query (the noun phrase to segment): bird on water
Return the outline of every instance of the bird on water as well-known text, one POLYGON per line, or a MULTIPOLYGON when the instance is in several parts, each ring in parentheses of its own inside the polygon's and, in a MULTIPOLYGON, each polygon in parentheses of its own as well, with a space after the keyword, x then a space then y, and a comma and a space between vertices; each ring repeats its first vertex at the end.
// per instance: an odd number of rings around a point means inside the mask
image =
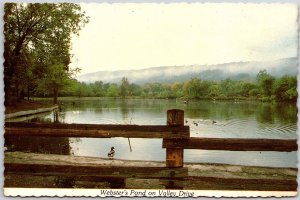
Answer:
POLYGON ((114 149, 116 148, 112 147, 111 148, 111 149, 109 153, 108 154, 109 159, 113 159, 113 158, 115 154, 115 150, 114 149))

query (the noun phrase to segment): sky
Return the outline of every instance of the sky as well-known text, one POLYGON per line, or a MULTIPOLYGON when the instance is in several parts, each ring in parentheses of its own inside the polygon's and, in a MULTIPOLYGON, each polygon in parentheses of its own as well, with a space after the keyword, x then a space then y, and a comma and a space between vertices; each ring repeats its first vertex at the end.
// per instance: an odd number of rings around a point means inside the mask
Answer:
POLYGON ((163 66, 202 64, 217 64, 244 61, 267 61, 290 57, 297 57, 297 5, 291 4, 233 4, 193 3, 189 4, 183 3, 160 4, 156 3, 122 3, 106 4, 86 3, 81 5, 82 9, 90 18, 90 22, 80 31, 80 35, 72 37, 72 66, 81 67, 81 74, 99 71, 108 71, 138 69, 163 66))

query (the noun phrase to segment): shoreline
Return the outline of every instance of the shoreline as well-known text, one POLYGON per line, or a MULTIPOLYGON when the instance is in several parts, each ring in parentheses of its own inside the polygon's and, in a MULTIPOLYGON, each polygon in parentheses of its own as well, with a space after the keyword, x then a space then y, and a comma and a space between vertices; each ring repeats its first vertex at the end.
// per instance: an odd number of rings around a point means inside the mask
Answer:
POLYGON ((27 111, 36 109, 47 108, 55 106, 55 105, 51 103, 51 104, 41 102, 33 100, 24 100, 20 102, 19 102, 12 106, 5 106, 5 115, 14 113, 22 111, 27 111))
POLYGON ((44 104, 43 104, 39 102, 34 102, 30 101, 28 102, 22 101, 24 102, 19 103, 15 106, 7 106, 5 112, 5 119, 9 119, 14 118, 26 116, 37 114, 51 111, 59 108, 59 106, 58 105, 44 104))
MULTIPOLYGON (((290 104, 296 104, 296 102, 288 101, 263 101, 259 99, 255 98, 237 97, 218 97, 214 98, 210 97, 196 98, 189 99, 189 98, 182 97, 176 98, 154 98, 148 97, 132 96, 124 98, 120 97, 79 97, 65 96, 63 97, 58 97, 59 102, 60 101, 65 101, 92 100, 99 100, 103 99, 103 100, 107 99, 107 100, 111 99, 126 100, 168 100, 185 101, 188 99, 192 102, 195 101, 202 101, 223 102, 233 102, 237 103, 242 102, 252 102, 261 103, 290 104)), ((52 97, 32 97, 31 99, 38 102, 41 101, 52 101, 52 97)))

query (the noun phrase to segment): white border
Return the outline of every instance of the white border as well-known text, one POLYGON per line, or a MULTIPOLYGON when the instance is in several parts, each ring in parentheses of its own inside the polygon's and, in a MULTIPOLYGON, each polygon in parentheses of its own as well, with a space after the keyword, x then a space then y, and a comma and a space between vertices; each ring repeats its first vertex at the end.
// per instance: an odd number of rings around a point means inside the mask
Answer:
MULTIPOLYGON (((239 1, 233 0, 211 0, 213 1, 205 0, 143 0, 107 0, 105 1, 87 0, 24 0, 5 0, 0 2, 0 14, 3 18, 4 10, 4 3, 7 2, 70 2, 74 3, 85 2, 95 2, 99 3, 104 2, 113 3, 118 2, 120 3, 125 2, 140 3, 147 2, 162 3, 185 2, 201 2, 203 3, 208 2, 227 3, 225 2, 244 3, 294 3, 298 4, 298 9, 299 11, 300 0, 263 0, 265 1, 257 0, 243 0, 239 1)), ((8 195, 14 193, 22 192, 23 196, 32 196, 33 190, 34 190, 35 195, 41 196, 47 194, 45 195, 54 196, 56 194, 61 197, 41 197, 38 199, 61 199, 62 195, 65 198, 70 198, 70 196, 76 197, 83 196, 80 194, 83 190, 79 189, 39 189, 9 188, 0 191, 1 199, 24 199, 20 197, 5 197, 3 191, 8 195), (67 195, 68 197, 64 196, 67 195)), ((243 196, 247 197, 254 196, 266 197, 262 192, 258 191, 234 191, 233 195, 233 191, 205 190, 201 191, 197 190, 197 194, 201 196, 209 196, 202 199, 215 199, 213 198, 207 198, 210 196, 218 197, 225 196, 238 197, 243 196)), ((0 81, 0 86, 2 95, 0 97, 0 104, 3 106, 0 106, 0 122, 3 127, 4 121, 4 90, 3 81, 0 81)), ((1 183, 2 189, 4 180, 3 173, 4 170, 3 165, 3 161, 4 157, 3 150, 4 142, 1 138, 0 143, 2 150, 0 153, 0 158, 2 161, 2 165, 0 165, 0 168, 2 172, 2 176, 0 176, 1 183)), ((93 196, 99 192, 99 191, 91 189, 84 189, 85 196, 90 196, 84 199, 92 199, 93 196)), ((285 199, 289 200, 298 199, 297 195, 294 198, 295 192, 284 192, 285 196, 290 196, 279 199, 285 199)), ((300 94, 300 76, 298 72, 298 94, 300 94)), ((0 20, 0 32, 3 33, 3 20, 0 20)), ((268 191, 269 195, 267 196, 275 196, 275 192, 268 191)), ((276 197, 282 196, 283 192, 276 192, 276 197)), ((0 56, 3 55, 3 45, 0 49, 0 56)), ((3 44, 3 35, 4 34, 0 34, 0 38, 3 44)), ((3 73, 0 73, 0 79, 3 80, 3 73)), ((25 199, 37 199, 34 197, 29 197, 25 199)), ((3 64, 3 57, 1 56, 0 60, 3 64)), ((300 171, 298 170, 298 183, 299 179, 300 171)), ((298 28, 299 26, 299 15, 298 13, 298 28)), ((298 64, 299 62, 299 49, 298 51, 298 64)), ((3 135, 3 128, 0 131, 3 135)), ((298 39, 299 37, 299 27, 298 29, 298 39)), ((299 47, 299 38, 298 40, 298 49, 299 47)), ((298 131, 300 127, 298 122, 298 131)), ((224 197, 217 199, 225 199, 224 197)), ((299 116, 300 109, 297 115, 299 116)), ((298 154, 298 161, 299 159, 299 152, 298 154)), ((299 100, 297 104, 299 106, 299 100)), ((299 162, 298 164, 298 168, 299 170, 299 162)), ((185 199, 191 199, 190 197, 185 199)), ((269 199, 275 199, 274 197, 269 199)), ((244 198, 238 198, 241 199, 246 199, 244 198)), ((258 199, 263 199, 261 198, 255 198, 258 199)), ((298 68, 299 70, 299 63, 298 68)))
MULTIPOLYGON (((213 190, 163 190, 168 191, 171 195, 166 194, 164 195, 160 195, 158 190, 145 190, 141 189, 137 190, 123 189, 106 189, 106 191, 124 193, 124 191, 128 191, 127 195, 116 195, 116 197, 135 197, 135 195, 130 193, 133 191, 140 191, 141 193, 145 192, 147 194, 154 192, 157 195, 152 195, 147 197, 175 197, 172 195, 176 195, 176 197, 184 197, 182 191, 186 193, 192 194, 193 197, 201 197, 205 196, 216 197, 249 197, 283 197, 281 196, 289 197, 293 197, 297 195, 297 192, 287 191, 245 191, 213 190)), ((27 196, 54 196, 61 197, 66 196, 79 197, 84 194, 90 197, 107 197, 101 191, 103 189, 57 189, 27 188, 4 188, 4 194, 10 196, 15 196, 22 195, 23 197, 27 196)))

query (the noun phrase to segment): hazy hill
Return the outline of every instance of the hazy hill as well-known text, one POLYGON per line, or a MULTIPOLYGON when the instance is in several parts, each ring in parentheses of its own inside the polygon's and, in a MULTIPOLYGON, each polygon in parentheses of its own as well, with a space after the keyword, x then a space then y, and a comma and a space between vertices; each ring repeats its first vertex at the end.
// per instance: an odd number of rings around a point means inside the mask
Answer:
POLYGON ((265 69, 272 75, 278 77, 284 75, 297 75, 297 58, 291 57, 293 58, 286 58, 278 60, 265 62, 237 62, 213 65, 200 65, 178 66, 158 67, 148 68, 140 70, 131 70, 109 71, 100 71, 79 76, 77 79, 83 82, 92 82, 99 81, 115 83, 119 83, 122 77, 127 77, 131 83, 137 83, 158 82, 163 83, 180 82, 189 80, 193 77, 196 77, 207 80, 222 80, 229 78, 236 80, 254 80, 259 71, 265 69))

